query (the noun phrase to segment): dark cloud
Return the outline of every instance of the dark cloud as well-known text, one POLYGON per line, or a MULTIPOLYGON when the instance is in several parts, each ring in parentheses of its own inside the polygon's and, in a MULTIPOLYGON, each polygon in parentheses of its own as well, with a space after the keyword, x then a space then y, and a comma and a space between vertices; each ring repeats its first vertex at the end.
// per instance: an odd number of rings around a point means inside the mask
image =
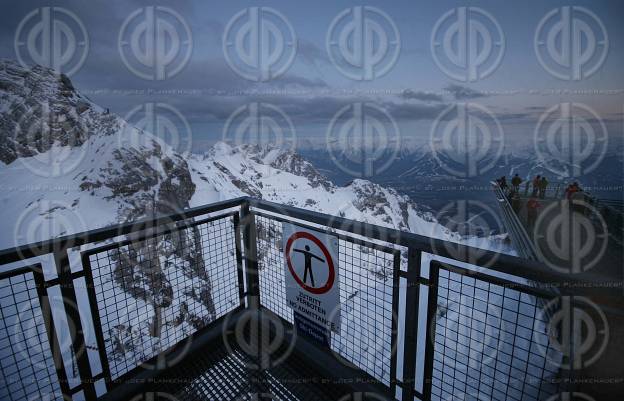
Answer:
POLYGON ((487 97, 489 96, 483 93, 461 85, 455 84, 451 84, 443 89, 448 92, 453 96, 455 100, 465 100, 481 98, 487 97))
POLYGON ((406 89, 400 96, 404 99, 415 100, 419 100, 425 102, 442 102, 444 98, 440 95, 432 92, 419 91, 415 91, 410 89, 406 89))
POLYGON ((330 64, 331 62, 325 50, 321 48, 315 44, 309 41, 300 39, 298 42, 298 46, 297 55, 307 64, 317 66, 321 64, 330 64))

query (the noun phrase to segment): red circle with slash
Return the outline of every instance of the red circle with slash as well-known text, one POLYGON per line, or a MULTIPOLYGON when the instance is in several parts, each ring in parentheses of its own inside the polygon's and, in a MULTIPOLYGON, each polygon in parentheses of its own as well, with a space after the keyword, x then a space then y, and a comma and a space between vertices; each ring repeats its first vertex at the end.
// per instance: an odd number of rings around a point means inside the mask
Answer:
POLYGON ((307 291, 317 295, 325 293, 332 289, 335 279, 335 267, 331 256, 325 245, 316 237, 310 233, 306 232, 297 232, 289 237, 286 245, 285 256, 290 273, 298 284, 307 291), (291 256, 290 255, 293 243, 300 238, 308 239, 316 245, 322 252, 325 257, 326 262, 329 269, 327 282, 321 287, 312 287, 304 283, 296 273, 292 265, 291 256))

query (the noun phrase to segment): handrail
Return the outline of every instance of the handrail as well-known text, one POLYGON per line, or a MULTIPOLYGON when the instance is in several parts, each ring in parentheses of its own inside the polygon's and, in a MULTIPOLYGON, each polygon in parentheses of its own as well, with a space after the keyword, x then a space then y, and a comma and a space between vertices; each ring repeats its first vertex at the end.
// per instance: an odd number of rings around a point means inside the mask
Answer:
POLYGON ((555 271, 540 261, 525 259, 514 255, 504 254, 460 244, 454 244, 456 252, 451 253, 444 245, 446 241, 438 239, 368 223, 360 222, 309 210, 248 197, 250 207, 287 216, 293 219, 305 220, 317 224, 392 244, 408 248, 416 251, 428 253, 479 266, 484 266, 495 258, 496 262, 489 270, 524 278, 530 282, 558 289, 562 295, 599 294, 612 294, 616 296, 621 296, 621 289, 614 287, 603 287, 592 285, 604 281, 601 277, 587 273, 581 278, 555 271))
POLYGON ((494 191, 503 215, 504 219, 508 224, 506 225, 513 242, 515 243, 519 252, 524 258, 532 260, 538 260, 537 251, 526 230, 520 221, 518 216, 512 207, 500 186, 492 182, 494 191))
MULTIPOLYGON (((149 236, 162 234, 169 229, 174 230, 200 222, 184 220, 216 212, 201 222, 217 217, 232 215, 234 219, 237 273, 241 292, 244 273, 245 293, 240 292, 241 304, 234 311, 241 309, 260 310, 263 306, 261 301, 258 262, 256 217, 271 215, 279 216, 278 221, 296 223, 302 220, 309 225, 321 225, 327 230, 333 229, 346 234, 367 237, 368 242, 377 241, 395 252, 392 288, 392 320, 391 343, 397 345, 398 321, 399 281, 405 279, 405 305, 421 305, 420 301, 427 299, 427 328, 431 328, 436 317, 439 266, 431 262, 428 276, 422 270, 423 252, 451 259, 449 267, 442 267, 448 271, 460 271, 461 275, 488 283, 515 288, 520 292, 544 298, 595 293, 603 295, 616 294, 621 297, 620 288, 587 284, 599 283, 599 279, 586 275, 579 278, 553 271, 538 261, 457 244, 454 251, 449 250, 447 241, 286 205, 248 197, 240 197, 190 209, 175 214, 112 226, 21 246, 0 251, 0 265, 53 252, 59 275, 59 283, 68 301, 64 308, 70 310, 70 303, 77 304, 73 273, 69 263, 68 252, 69 248, 110 239, 129 234, 157 228, 162 231, 147 232, 149 236), (488 265, 486 273, 473 268, 453 267, 454 261, 480 266, 488 265), (495 272, 512 275, 527 281, 520 284, 495 272), (400 267, 400 258, 407 259, 407 270, 400 267), (497 258, 494 266, 482 263, 497 258), (428 293, 420 291, 423 286, 429 287, 428 293), (398 246, 408 249, 405 255, 398 246)), ((396 370, 390 372, 391 382, 388 389, 394 396, 397 385, 401 387, 404 401, 415 398, 431 400, 434 343, 431 329, 426 332, 424 371, 418 374, 422 376, 423 392, 418 392, 415 385, 418 345, 417 333, 422 329, 419 319, 420 306, 407 308, 402 312, 401 317, 405 323, 401 330, 403 334, 402 355, 403 376, 396 378, 396 370)), ((79 377, 86 380, 81 386, 63 390, 64 395, 80 390, 84 392, 87 399, 96 399, 94 380, 101 378, 91 372, 87 353, 78 355, 79 377)), ((85 277, 89 288, 95 288, 87 261, 90 252, 100 252, 109 245, 104 243, 104 247, 83 252, 83 271, 79 274, 85 277)), ((77 326, 76 332, 71 334, 73 351, 84 349, 85 343, 82 326, 77 326)), ((92 322, 101 331, 94 292, 89 292, 89 303, 92 310, 92 322)), ((80 324, 82 318, 75 307, 71 320, 80 324)), ((98 338, 100 359, 105 358, 103 340, 98 338)), ((110 378, 110 371, 103 366, 101 375, 110 378)), ((120 377, 126 380, 137 372, 133 370, 120 377)), ((139 241, 146 236, 141 235, 123 241, 139 241)), ((397 359, 391 359, 391 369, 396 368, 397 359)), ((65 369, 60 360, 57 368, 59 372, 65 369)), ((23 267, 17 267, 11 271, 19 271, 23 267)), ((259 341, 259 351, 263 351, 259 341)), ((54 349, 61 350, 55 344, 54 349)))
POLYGON ((417 251, 433 254, 478 266, 485 266, 492 260, 497 260, 496 264, 487 268, 502 273, 524 278, 532 282, 560 288, 563 294, 595 293, 620 295, 620 289, 613 287, 600 287, 590 284, 603 281, 600 277, 586 274, 581 278, 560 273, 548 268, 544 263, 515 256, 460 244, 453 244, 455 251, 451 252, 445 245, 446 241, 396 229, 348 219, 318 212, 245 196, 188 209, 174 214, 144 219, 134 222, 115 225, 6 249, 0 251, 0 265, 6 264, 71 248, 86 244, 103 241, 119 236, 150 229, 160 225, 183 220, 205 214, 230 208, 247 206, 297 219, 303 220, 398 246, 407 247, 417 251))
POLYGON ((108 226, 101 228, 63 236, 51 239, 0 250, 0 266, 17 261, 48 254, 56 251, 107 240, 118 236, 125 235, 154 228, 164 224, 180 221, 213 212, 240 206, 246 201, 248 197, 240 197, 193 208, 186 209, 178 213, 143 219, 131 222, 108 226))

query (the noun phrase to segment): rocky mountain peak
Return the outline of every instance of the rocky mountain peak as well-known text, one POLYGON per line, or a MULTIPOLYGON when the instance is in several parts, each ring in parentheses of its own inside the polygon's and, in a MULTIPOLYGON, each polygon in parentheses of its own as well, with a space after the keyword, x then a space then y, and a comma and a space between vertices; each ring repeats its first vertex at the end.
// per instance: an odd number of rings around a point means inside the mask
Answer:
POLYGON ((70 79, 63 74, 58 74, 54 70, 36 65, 30 68, 24 67, 13 61, 1 60, 0 66, 0 161, 6 164, 10 164, 20 157, 29 157, 48 152, 54 145, 76 147, 81 147, 92 135, 111 135, 118 130, 121 122, 117 117, 107 113, 76 91, 70 79))

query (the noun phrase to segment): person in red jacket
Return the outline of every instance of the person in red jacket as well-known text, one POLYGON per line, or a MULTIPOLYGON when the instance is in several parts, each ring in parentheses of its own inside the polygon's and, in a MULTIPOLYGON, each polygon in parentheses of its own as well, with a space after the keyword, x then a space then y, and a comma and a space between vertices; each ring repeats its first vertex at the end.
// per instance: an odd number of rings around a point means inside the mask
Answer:
POLYGON ((535 197, 538 195, 539 187, 540 187, 541 177, 542 176, 538 175, 532 180, 532 196, 535 197))
POLYGON ((529 228, 533 228, 535 224, 538 214, 539 209, 541 205, 534 196, 530 196, 532 197, 528 200, 526 205, 527 209, 527 224, 529 228))
POLYGON ((573 182, 575 183, 569 185, 566 189, 565 193, 566 199, 572 199, 572 197, 575 193, 580 191, 580 188, 577 182, 573 182))

